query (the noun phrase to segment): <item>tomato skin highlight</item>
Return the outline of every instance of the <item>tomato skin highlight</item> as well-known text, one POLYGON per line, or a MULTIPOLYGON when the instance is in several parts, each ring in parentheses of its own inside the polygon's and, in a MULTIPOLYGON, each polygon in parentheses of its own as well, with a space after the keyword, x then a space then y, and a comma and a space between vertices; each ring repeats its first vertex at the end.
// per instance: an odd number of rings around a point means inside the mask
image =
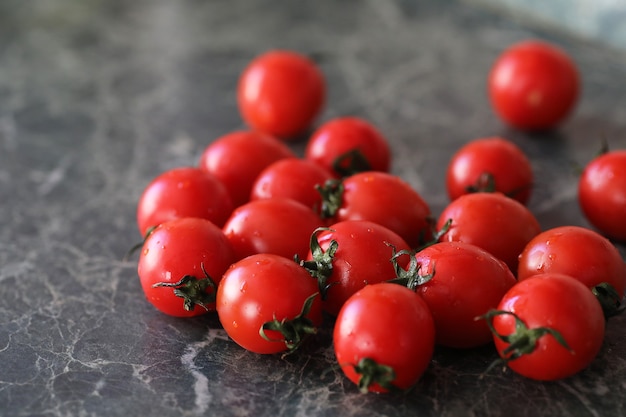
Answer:
MULTIPOLYGON (((205 278, 204 270, 217 286, 223 274, 235 260, 234 252, 229 242, 218 227, 208 220, 199 218, 181 218, 162 223, 149 234, 142 247, 138 263, 138 275, 146 298, 155 308, 166 314, 177 317, 188 317, 197 316, 215 310, 215 303, 209 304, 206 309, 200 306, 196 306, 190 311, 183 309, 183 299, 175 295, 172 288, 164 287, 153 287, 154 284, 165 283, 175 283, 188 274, 198 279, 205 278)), ((215 294, 212 289, 207 288, 207 292, 215 294)))
MULTIPOLYGON (((271 341, 265 340, 258 332, 264 323, 274 320, 293 319, 301 313, 305 300, 318 292, 317 283, 306 270, 290 259, 271 254, 256 254, 238 261, 226 271, 218 287, 216 307, 221 324, 229 336, 244 349, 261 354, 284 352, 287 348, 280 333, 273 331, 266 332, 271 341)), ((314 326, 318 327, 322 323, 321 300, 317 294, 306 317, 311 320, 314 326)))
POLYGON ((472 191, 467 188, 478 186, 482 176, 487 175, 493 180, 495 189, 491 191, 499 192, 511 197, 523 204, 527 203, 531 195, 533 180, 533 173, 531 163, 523 151, 512 142, 500 137, 486 137, 473 140, 464 145, 454 154, 449 163, 446 174, 446 186, 450 200, 453 200, 472 191))
POLYGON ((473 244, 480 247, 505 262, 515 274, 517 270, 518 257, 528 242, 541 231, 541 226, 535 217, 529 209, 517 201, 498 193, 491 193, 480 192, 464 195, 451 202, 440 214, 436 227, 440 231, 448 220, 452 221, 450 228, 440 237, 438 241, 458 241, 473 244))
POLYGON ((578 202, 587 220, 602 233, 610 238, 621 241, 626 242, 626 194, 626 150, 614 150, 601 155, 590 162, 584 169, 578 183, 578 202))
POLYGON ((233 203, 237 207, 249 201, 252 187, 257 177, 261 171, 274 162, 284 158, 295 157, 294 152, 282 142, 270 135, 254 131, 241 130, 225 134, 209 144, 204 150, 199 161, 199 167, 219 178, 226 187, 233 203))
POLYGON ((512 45, 503 52, 494 63, 488 77, 488 89, 492 106, 497 115, 506 123, 521 130, 544 130, 556 127, 572 112, 577 102, 580 89, 580 77, 576 66, 566 52, 555 45, 540 40, 527 40, 512 45))
POLYGON ((316 64, 305 56, 293 51, 281 50, 273 50, 262 54, 253 59, 244 70, 240 77, 237 89, 237 100, 241 116, 252 129, 268 133, 286 140, 291 140, 306 130, 322 110, 326 96, 326 88, 324 76, 316 64))
POLYGON ((420 275, 427 276, 432 274, 432 278, 416 288, 417 293, 426 301, 433 315, 436 329, 436 344, 454 348, 471 348, 481 346, 491 342, 492 334, 486 323, 475 318, 489 310, 497 307, 505 293, 517 282, 513 274, 505 263, 479 247, 461 242, 441 242, 428 247, 418 252, 415 256, 420 266, 420 275))
POLYGON ((149 229, 163 222, 183 217, 198 217, 207 219, 221 227, 234 209, 230 196, 225 186, 218 178, 211 174, 194 167, 179 167, 164 172, 157 176, 146 186, 139 199, 137 206, 137 222, 141 235, 145 236, 149 229))
MULTIPOLYGON (((539 338, 533 352, 508 362, 508 366, 516 373, 535 380, 549 381, 561 379, 571 376, 585 369, 596 357, 602 346, 605 330, 605 320, 600 304, 588 288, 578 280, 566 275, 554 273, 546 273, 531 277, 518 283, 503 297, 498 310, 514 312, 529 328, 548 327, 558 331, 569 346, 571 351, 564 347, 551 335, 545 335, 539 338)), ((509 315, 500 315, 493 318, 494 329, 500 334, 507 335, 515 332, 515 319, 509 315)), ((500 355, 509 344, 494 336, 494 342, 500 355)))
POLYGON ((626 287, 626 265, 616 247, 607 239, 593 230, 577 226, 562 226, 547 230, 537 235, 529 242, 520 256, 517 276, 520 281, 542 273, 561 273, 577 279, 590 288, 605 282, 609 283, 617 292, 620 298, 625 295, 626 287))
POLYGON ((371 170, 376 171, 389 172, 391 164, 391 152, 389 144, 386 138, 373 124, 362 118, 351 116, 345 116, 332 119, 324 123, 313 132, 307 143, 305 151, 305 159, 311 160, 340 177, 341 173, 335 171, 333 165, 337 158, 356 149, 360 151, 369 164, 371 170))
MULTIPOLYGON (((396 377, 391 384, 400 389, 408 389, 417 382, 429 365, 434 349, 435 328, 431 313, 426 304, 414 291, 400 285, 389 283, 379 283, 366 286, 348 299, 338 314, 333 333, 334 348, 337 361, 347 377, 357 385, 361 376, 353 368, 363 358, 373 359, 378 363, 393 368, 396 377)), ((386 389, 377 384, 367 387, 370 392, 386 392, 386 389)))

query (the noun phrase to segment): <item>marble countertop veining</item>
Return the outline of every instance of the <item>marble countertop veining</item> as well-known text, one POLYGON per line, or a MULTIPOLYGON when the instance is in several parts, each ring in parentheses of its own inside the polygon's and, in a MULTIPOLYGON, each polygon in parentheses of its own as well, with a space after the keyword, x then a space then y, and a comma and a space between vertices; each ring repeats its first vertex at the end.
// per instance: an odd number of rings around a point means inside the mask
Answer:
MULTIPOLYGON (((135 223, 135 204, 143 188, 156 174, 176 166, 195 164, 203 148, 220 135, 244 127, 237 111, 234 91, 240 71, 254 55, 271 48, 289 48, 316 56, 328 81, 328 103, 319 121, 347 113, 370 119, 390 140, 394 157, 393 172, 405 178, 421 192, 436 214, 445 206, 444 169, 454 149, 472 138, 503 134, 529 154, 538 180, 529 205, 544 228, 565 224, 587 225, 576 203, 576 176, 571 167, 591 158, 603 137, 615 148, 626 147, 626 56, 594 43, 520 23, 475 4, 451 0, 317 1, 84 0, 0 1, 0 417, 111 416, 379 416, 626 416, 626 373, 625 317, 616 317, 608 323, 606 341, 596 361, 580 375, 553 383, 532 382, 508 372, 478 377, 495 356, 491 347, 466 351, 440 349, 417 387, 406 395, 363 395, 337 370, 325 372, 334 362, 328 327, 297 355, 286 358, 249 354, 227 339, 214 316, 181 321, 159 313, 143 299, 134 260, 123 261, 124 252, 140 238, 135 223), (556 42, 571 52, 583 75, 583 95, 574 115, 554 133, 530 135, 505 128, 491 113, 485 92, 486 74, 497 54, 512 42, 534 36, 556 42)), ((295 143, 294 150, 302 153, 303 143, 295 143)))

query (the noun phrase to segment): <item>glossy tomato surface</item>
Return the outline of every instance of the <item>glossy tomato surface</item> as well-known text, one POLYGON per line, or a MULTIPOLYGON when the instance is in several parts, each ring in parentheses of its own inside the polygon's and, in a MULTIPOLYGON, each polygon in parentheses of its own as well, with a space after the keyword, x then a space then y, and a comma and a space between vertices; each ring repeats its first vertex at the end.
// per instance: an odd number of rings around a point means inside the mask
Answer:
POLYGON ((604 154, 591 161, 585 168, 579 180, 578 193, 578 200, 584 214, 591 224, 608 237, 621 241, 626 241, 626 150, 615 150, 604 154))
MULTIPOLYGON (((348 299, 337 317, 333 334, 334 348, 337 362, 349 379, 358 385, 363 375, 357 367, 365 358, 390 368, 393 372, 393 378, 388 382, 397 389, 408 389, 417 382, 429 365, 434 348, 435 329, 431 313, 426 304, 414 291, 400 285, 389 283, 380 283, 366 286, 348 299)), ((375 381, 362 388, 375 392, 384 392, 388 390, 375 381)))
POLYGON ((206 295, 198 294, 208 302, 204 306, 192 304, 192 309, 188 310, 184 309, 184 299, 175 295, 174 288, 167 286, 154 287, 155 284, 174 284, 187 276, 192 277, 188 284, 193 285, 209 276, 215 285, 219 283, 223 274, 235 260, 234 251, 220 228, 208 220, 199 218, 181 218, 159 224, 146 238, 141 251, 138 263, 138 275, 147 300, 156 308, 166 314, 178 317, 187 317, 196 316, 215 309, 215 289, 210 285, 205 288, 206 295))
POLYGON ((244 120, 252 129, 268 133, 284 139, 291 139, 304 132, 313 122, 322 109, 325 101, 326 91, 324 76, 316 64, 307 57, 294 51, 282 50, 271 50, 257 57, 247 66, 240 77, 237 92, 237 97, 240 113, 244 120))
POLYGON ((199 167, 220 179, 227 189, 235 208, 249 201, 252 187, 257 177, 261 171, 274 162, 284 158, 295 157, 294 152, 288 147, 273 136, 259 132, 242 130, 229 133, 218 138, 204 149, 199 161, 199 167))
MULTIPOLYGON (((497 310, 515 313, 524 325, 530 329, 545 327, 558 332, 569 348, 565 347, 551 334, 545 334, 538 338, 532 351, 508 362, 508 366, 514 371, 528 378, 545 381, 562 379, 574 375, 588 366, 596 357, 604 341, 605 319, 599 303, 588 287, 572 277, 563 274, 547 273, 528 278, 518 283, 505 294, 497 310)), ((512 335, 519 327, 514 317, 508 313, 493 317, 493 325, 496 332, 501 335, 512 335)), ((504 352, 510 344, 494 336, 496 348, 502 357, 509 357, 504 352)))
POLYGON ((528 202, 531 194, 533 183, 533 171, 530 161, 524 152, 512 142, 501 137, 486 137, 473 140, 464 145, 454 154, 449 163, 446 175, 446 186, 450 200, 454 200, 462 195, 478 191, 495 191, 500 192, 524 204, 528 202))
POLYGON ((571 113, 577 103, 580 87, 580 78, 576 65, 568 54, 558 46, 544 41, 528 40, 509 46, 497 59, 492 67, 488 77, 488 87, 490 100, 497 115, 506 123, 516 128, 524 130, 542 130, 554 128, 571 113))
POLYGON ((163 222, 183 217, 198 217, 207 219, 221 227, 230 215, 234 207, 227 189, 223 183, 214 175, 194 167, 182 167, 169 170, 159 175, 150 182, 140 196, 137 206, 137 222, 141 235, 145 236, 149 229, 163 222))
POLYGON ((289 349, 282 334, 274 330, 267 330, 265 334, 268 340, 260 335, 260 330, 265 323, 274 321, 293 320, 300 316, 307 298, 314 297, 308 311, 303 316, 310 323, 304 323, 314 328, 318 327, 322 320, 321 305, 316 282, 307 271, 292 260, 277 255, 267 254, 256 254, 234 263, 225 273, 217 291, 217 313, 224 329, 231 338, 242 347, 255 353, 266 354, 282 352, 289 349))

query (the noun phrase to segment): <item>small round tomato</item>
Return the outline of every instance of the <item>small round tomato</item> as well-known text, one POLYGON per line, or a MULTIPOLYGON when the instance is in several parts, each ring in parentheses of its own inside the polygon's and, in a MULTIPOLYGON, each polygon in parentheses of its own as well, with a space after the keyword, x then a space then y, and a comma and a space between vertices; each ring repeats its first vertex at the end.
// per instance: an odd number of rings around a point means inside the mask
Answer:
POLYGON ((138 262, 138 275, 147 300, 157 309, 166 314, 178 317, 191 317, 215 310, 215 289, 221 279, 223 274, 235 260, 234 251, 219 227, 207 220, 199 218, 179 218, 159 224, 145 239, 138 262))
POLYGON ((528 378, 547 381, 561 379, 574 375, 588 366, 597 355, 603 343, 605 330, 605 320, 600 304, 589 289, 579 281, 567 275, 552 273, 546 273, 531 277, 518 283, 505 294, 497 309, 486 315, 492 326, 496 348, 501 357, 513 371, 528 378))
POLYGON ((221 324, 227 333, 237 344, 250 351, 262 354, 276 353, 296 349, 307 335, 315 333, 316 329, 322 322, 321 304, 317 284, 307 271, 292 260, 274 254, 256 254, 234 263, 224 274, 217 291, 217 311, 221 324))
POLYGON ((441 242, 430 246, 416 253, 413 270, 409 269, 409 281, 407 285, 414 288, 425 301, 433 315, 436 331, 436 341, 438 345, 456 348, 472 348, 487 344, 493 339, 490 330, 485 321, 477 321, 476 318, 489 310, 497 307, 504 294, 516 283, 516 279, 505 263, 479 247, 461 242, 441 242))
POLYGON ((432 316, 425 302, 414 292, 400 285, 389 283, 380 283, 366 286, 348 299, 337 316, 333 334, 334 349, 337 361, 347 377, 363 391, 382 392, 399 389, 408 389, 418 381, 428 367, 434 351, 435 329, 432 316))
POLYGON ((246 67, 239 80, 237 94, 237 99, 240 112, 246 123, 253 129, 271 134, 284 139, 291 139, 302 133, 309 127, 320 112, 325 102, 326 89, 323 75, 316 64, 308 58, 296 52, 283 50, 272 50, 257 57, 246 67))
POLYGON ((253 184, 261 171, 274 162, 283 158, 296 157, 291 149, 274 137, 260 132, 250 131, 236 131, 220 137, 205 148, 200 158, 199 167, 220 179, 227 189, 235 207, 248 202, 253 184))
POLYGON ((344 176, 356 172, 369 170, 389 172, 391 163, 391 153, 389 144, 385 136, 371 123, 361 118, 355 117, 338 117, 324 123, 313 133, 308 142, 305 151, 305 158, 315 162, 339 176, 344 176))
POLYGON ((541 273, 561 273, 577 279, 590 288, 594 287, 604 282, 610 284, 617 292, 620 299, 624 296, 626 288, 626 266, 618 250, 610 241, 599 234, 589 229, 576 226, 561 226, 544 231, 533 238, 526 246, 520 256, 517 276, 520 281, 541 273))
POLYGON ((408 183, 397 176, 388 173, 375 171, 367 171, 350 176, 341 180, 336 180, 329 182, 320 190, 324 198, 322 209, 322 216, 333 222, 348 220, 368 220, 382 225, 390 229, 402 237, 410 246, 415 247, 419 246, 429 239, 431 230, 430 215, 430 208, 420 194, 408 183))
POLYGON ((589 222, 601 232, 611 238, 622 241, 626 241, 626 190, 626 150, 616 150, 602 154, 590 162, 585 168, 579 180, 578 191, 578 200, 584 214, 589 222))
POLYGON ((440 214, 437 224, 437 229, 442 230, 449 221, 450 227, 439 237, 439 241, 458 241, 473 244, 485 250, 505 262, 514 274, 517 270, 518 257, 528 242, 541 231, 540 225, 535 217, 527 207, 517 201, 499 193, 492 193, 479 192, 464 195, 451 202, 440 214))
MULTIPOLYGON (((366 285, 390 280, 396 276, 394 266, 391 261, 395 251, 410 250, 409 246, 399 235, 385 227, 373 222, 360 220, 349 220, 336 223, 326 229, 316 231, 311 237, 311 250, 308 254, 303 264, 319 280, 323 303, 323 309, 331 315, 336 315, 343 304, 350 296, 366 285)), ((406 265, 407 259, 401 259, 401 266, 406 265)))
POLYGON ((580 85, 579 74, 575 64, 566 52, 555 45, 543 41, 527 40, 510 46, 496 60, 488 76, 488 87, 491 103, 498 116, 513 127, 524 130, 543 130, 555 127, 569 115, 575 106, 579 95, 580 85))
POLYGON ((333 177, 331 173, 323 167, 308 160, 297 158, 286 158, 273 163, 260 173, 253 185, 250 199, 253 200, 273 198, 277 197, 293 199, 309 207, 318 213, 321 207, 322 199, 321 195, 316 188, 317 185, 322 185, 333 177))
POLYGON ((323 225, 321 218, 308 207, 296 201, 284 198, 272 198, 252 201, 235 209, 223 228, 224 233, 234 249, 238 259, 257 253, 271 253, 290 258, 297 254, 300 258, 305 257, 309 250, 309 243, 310 237, 314 230, 323 225))
POLYGON ((152 180, 144 190, 138 201, 137 210, 137 222, 141 235, 145 236, 150 229, 165 221, 183 217, 198 217, 207 219, 221 227, 234 209, 229 193, 223 183, 212 174, 194 167, 182 167, 169 170, 161 174, 152 180))
POLYGON ((479 191, 493 191, 500 192, 524 204, 529 200, 531 194, 533 179, 533 173, 531 163, 522 150, 511 141, 498 137, 486 137, 471 141, 459 149, 453 156, 447 168, 446 183, 449 199, 453 200, 464 194, 479 191))

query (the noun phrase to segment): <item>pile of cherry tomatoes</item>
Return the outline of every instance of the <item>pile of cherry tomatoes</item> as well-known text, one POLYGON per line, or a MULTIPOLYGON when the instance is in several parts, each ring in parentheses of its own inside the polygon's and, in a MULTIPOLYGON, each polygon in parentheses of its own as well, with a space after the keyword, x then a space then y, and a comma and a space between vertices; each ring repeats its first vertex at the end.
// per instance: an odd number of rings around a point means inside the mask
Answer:
MULTIPOLYGON (((164 314, 185 318, 215 312, 228 336, 243 348, 261 354, 291 354, 314 337, 325 316, 331 319, 337 365, 365 392, 409 389, 429 366, 436 345, 465 350, 494 342, 500 357, 496 361, 531 379, 550 380, 568 377, 587 367, 602 347, 606 319, 621 311, 620 304, 626 289, 626 266, 615 246, 605 236, 626 241, 626 151, 608 151, 591 162, 580 176, 579 200, 584 213, 597 230, 567 225, 544 231, 526 204, 533 190, 532 163, 516 145, 501 137, 473 139, 451 155, 445 180, 451 203, 438 215, 432 213, 426 200, 408 182, 390 173, 392 157, 387 139, 371 122, 357 117, 336 117, 321 124, 308 135, 304 156, 295 155, 288 142, 302 137, 314 125, 327 98, 324 76, 314 62, 293 51, 275 50, 257 56, 241 74, 237 94, 240 112, 250 129, 228 133, 207 145, 196 167, 179 167, 163 173, 148 184, 138 202, 137 221, 143 240, 137 270, 147 300, 164 314)), ((489 92, 496 114, 515 128, 530 130, 554 128, 572 112, 579 94, 579 77, 574 63, 561 49, 542 41, 527 41, 509 47, 494 64, 489 77, 489 92)))

